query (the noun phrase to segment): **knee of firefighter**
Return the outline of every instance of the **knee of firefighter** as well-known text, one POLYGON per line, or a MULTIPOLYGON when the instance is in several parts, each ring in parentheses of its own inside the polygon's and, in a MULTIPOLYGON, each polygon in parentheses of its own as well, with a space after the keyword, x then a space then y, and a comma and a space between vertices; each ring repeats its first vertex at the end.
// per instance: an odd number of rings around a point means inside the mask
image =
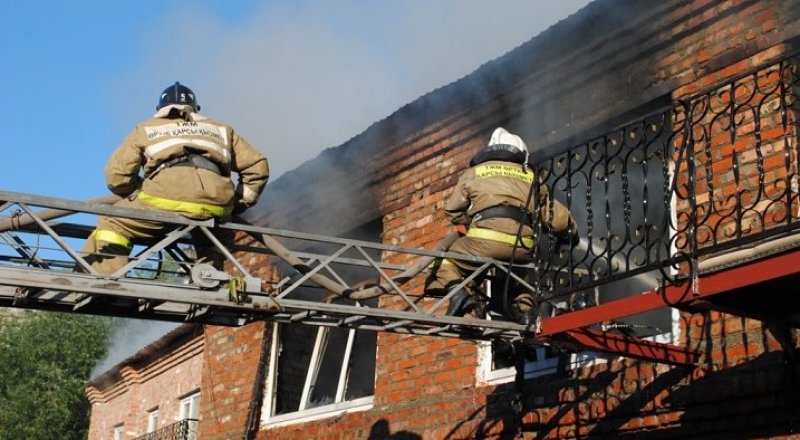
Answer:
MULTIPOLYGON (((86 242, 82 253, 84 260, 96 270, 99 274, 111 274, 123 266, 128 262, 127 257, 131 250, 126 246, 115 243, 107 242, 92 235, 86 242)), ((83 271, 77 266, 76 266, 76 270, 83 271)))
POLYGON ((427 267, 428 275, 425 281, 425 289, 426 293, 436 296, 443 296, 447 289, 453 282, 462 278, 456 266, 446 259, 436 259, 427 267))
POLYGON ((126 244, 119 243, 105 240, 97 235, 95 232, 85 242, 83 250, 84 254, 101 254, 124 255, 128 255, 130 251, 130 247, 126 244))
POLYGON ((525 292, 517 295, 513 300, 512 305, 516 311, 523 313, 527 313, 534 308, 535 302, 532 294, 525 292))

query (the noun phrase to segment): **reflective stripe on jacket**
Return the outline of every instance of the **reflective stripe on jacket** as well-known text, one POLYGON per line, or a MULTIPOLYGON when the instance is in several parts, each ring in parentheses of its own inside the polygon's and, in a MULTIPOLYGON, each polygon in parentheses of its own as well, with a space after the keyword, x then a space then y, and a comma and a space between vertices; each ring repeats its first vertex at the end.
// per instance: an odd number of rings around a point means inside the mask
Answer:
POLYGON ((125 197, 137 190, 141 190, 138 196, 143 202, 160 209, 176 212, 194 218, 224 217, 230 214, 236 204, 240 211, 255 204, 269 178, 269 168, 267 159, 229 126, 221 122, 207 118, 196 113, 184 113, 182 117, 174 117, 181 106, 168 106, 163 108, 152 118, 139 124, 125 139, 111 156, 105 170, 105 176, 110 190, 116 194, 125 197), (201 155, 218 165, 220 173, 206 169, 188 166, 175 166, 166 168, 144 180, 140 174, 148 176, 163 163, 187 154, 201 155), (239 187, 235 189, 230 176, 232 172, 239 173, 239 187))
POLYGON ((202 218, 216 217, 217 218, 224 218, 230 216, 232 210, 232 206, 221 206, 204 203, 188 202, 184 201, 172 200, 150 195, 144 192, 139 192, 137 195, 138 200, 150 206, 167 211, 187 213, 193 217, 202 218))

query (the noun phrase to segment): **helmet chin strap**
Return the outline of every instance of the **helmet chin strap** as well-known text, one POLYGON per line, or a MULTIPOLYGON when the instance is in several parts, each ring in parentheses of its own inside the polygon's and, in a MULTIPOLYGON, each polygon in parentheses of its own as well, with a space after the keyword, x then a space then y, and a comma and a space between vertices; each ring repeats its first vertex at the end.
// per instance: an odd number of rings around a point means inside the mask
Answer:
POLYGON ((165 118, 170 116, 171 114, 176 113, 183 119, 188 120, 186 121, 193 119, 192 115, 196 114, 195 109, 191 106, 187 104, 171 104, 161 107, 157 111, 152 117, 161 118, 165 118))

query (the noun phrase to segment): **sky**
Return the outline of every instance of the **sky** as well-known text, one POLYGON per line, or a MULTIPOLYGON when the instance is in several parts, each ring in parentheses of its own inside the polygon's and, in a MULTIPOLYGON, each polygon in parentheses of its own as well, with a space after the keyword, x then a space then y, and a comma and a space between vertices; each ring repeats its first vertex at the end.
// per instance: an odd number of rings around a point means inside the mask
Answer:
MULTIPOLYGON (((122 0, 0 0, 0 191, 12 191, 73 200, 86 200, 108 195, 102 172, 109 155, 133 127, 153 114, 160 92, 177 80, 193 89, 205 115, 227 122, 269 158, 273 179, 313 158, 326 148, 338 146, 416 98, 465 76, 483 64, 502 55, 588 4, 588 0, 364 0, 310 1, 180 0, 162 1, 122 0)), ((149 323, 143 328, 131 329, 112 345, 110 357, 98 367, 100 373, 175 326, 149 323)))
POLYGON ((311 1, 177 0, 169 1, 28 0, 0 2, 0 126, 0 189, 82 201, 107 195, 102 171, 109 156, 135 124, 153 114, 159 93, 177 80, 193 89, 205 115, 226 121, 269 158, 273 179, 319 154, 325 148, 337 146, 416 98, 472 72, 483 63, 500 56, 584 6, 589 0, 479 0, 311 1))

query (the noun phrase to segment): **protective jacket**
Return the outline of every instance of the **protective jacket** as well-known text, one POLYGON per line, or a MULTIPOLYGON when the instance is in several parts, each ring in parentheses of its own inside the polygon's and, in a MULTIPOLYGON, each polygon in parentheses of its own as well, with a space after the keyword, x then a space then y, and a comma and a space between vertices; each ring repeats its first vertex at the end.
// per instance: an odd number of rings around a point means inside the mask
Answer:
POLYGON ((109 190, 123 197, 133 196, 145 205, 199 219, 228 217, 233 211, 240 212, 256 203, 269 177, 268 160, 228 125, 193 112, 188 105, 169 105, 160 109, 152 118, 137 125, 111 156, 105 169, 105 175, 109 190), (235 189, 231 176, 231 172, 238 173, 239 183, 235 189))
MULTIPOLYGON (((501 217, 483 218, 475 216, 488 208, 499 206, 507 206, 517 208, 528 213, 529 218, 534 218, 538 209, 545 224, 555 231, 565 231, 572 221, 569 211, 560 202, 554 201, 551 206, 549 195, 545 186, 540 187, 538 200, 532 200, 526 209, 526 203, 534 178, 534 172, 517 163, 495 160, 490 160, 475 165, 461 174, 453 193, 445 204, 445 214, 453 224, 465 224, 470 226, 470 234, 478 238, 493 239, 491 233, 482 237, 473 230, 487 230, 501 232, 493 236, 496 241, 506 241, 515 238, 519 227, 519 222, 513 219, 501 217)), ((531 243, 534 233, 530 224, 524 224, 522 234, 524 242, 531 243)))

